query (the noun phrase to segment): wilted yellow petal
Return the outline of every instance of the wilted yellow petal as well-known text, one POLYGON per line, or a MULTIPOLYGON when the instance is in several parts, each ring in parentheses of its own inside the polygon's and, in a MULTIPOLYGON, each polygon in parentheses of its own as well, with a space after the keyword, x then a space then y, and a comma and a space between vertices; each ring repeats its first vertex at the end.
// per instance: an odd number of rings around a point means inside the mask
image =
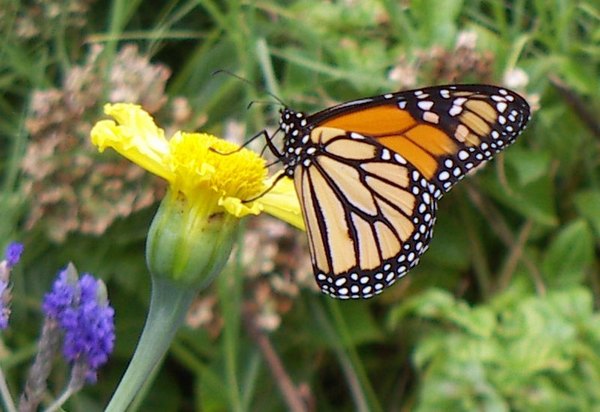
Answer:
POLYGON ((104 151, 106 147, 111 147, 123 156, 147 170, 171 182, 174 176, 168 165, 169 149, 168 142, 164 136, 164 131, 156 126, 150 116, 139 106, 131 104, 120 103, 116 104, 106 104, 104 109, 106 114, 115 118, 117 122, 110 120, 98 121, 91 131, 91 142, 98 147, 99 151, 104 151))

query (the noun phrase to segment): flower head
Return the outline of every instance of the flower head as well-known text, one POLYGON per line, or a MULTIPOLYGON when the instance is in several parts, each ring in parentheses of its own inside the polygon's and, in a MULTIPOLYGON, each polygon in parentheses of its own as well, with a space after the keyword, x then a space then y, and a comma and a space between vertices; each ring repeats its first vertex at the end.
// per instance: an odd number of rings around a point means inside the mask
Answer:
POLYGON ((91 140, 101 151, 110 146, 127 158, 169 182, 169 189, 153 221, 147 240, 147 262, 152 274, 201 286, 206 284, 218 273, 228 257, 232 247, 238 218, 266 211, 303 229, 301 213, 292 182, 288 179, 267 178, 266 161, 253 152, 208 134, 177 132, 169 139, 165 138, 165 132, 156 126, 152 118, 138 106, 131 104, 106 104, 105 112, 116 120, 99 121, 91 131, 91 140))
POLYGON ((181 193, 192 202, 206 202, 207 193, 211 193, 217 207, 238 218, 251 214, 258 214, 263 210, 285 219, 290 223, 298 227, 303 227, 297 199, 290 180, 283 179, 263 196, 259 196, 268 189, 274 180, 268 180, 264 159, 251 151, 208 134, 177 132, 169 139, 165 138, 164 131, 156 126, 151 116, 136 105, 123 103, 105 105, 105 113, 115 119, 99 121, 91 131, 92 142, 103 152, 107 147, 111 147, 130 160, 169 182, 172 191, 181 193), (246 202, 257 197, 254 201, 246 202))
POLYGON ((86 377, 89 382, 95 382, 97 369, 105 363, 113 349, 115 337, 114 326, 114 310, 108 303, 104 284, 89 274, 84 274, 79 280, 74 266, 70 265, 59 273, 51 291, 44 298, 43 309, 47 317, 56 321, 64 334, 63 354, 69 362, 83 364, 86 368, 86 377))

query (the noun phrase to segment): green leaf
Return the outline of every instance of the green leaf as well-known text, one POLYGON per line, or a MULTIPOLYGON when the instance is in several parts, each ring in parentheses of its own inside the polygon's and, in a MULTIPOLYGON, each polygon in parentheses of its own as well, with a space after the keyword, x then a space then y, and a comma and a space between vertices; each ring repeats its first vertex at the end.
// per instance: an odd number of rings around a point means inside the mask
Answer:
POLYGON ((596 405, 599 397, 591 387, 600 384, 600 337, 597 331, 600 318, 592 309, 592 295, 588 290, 578 287, 552 292, 543 297, 530 295, 520 286, 516 290, 508 289, 509 298, 499 295, 492 304, 483 304, 470 308, 466 303, 444 292, 432 291, 407 303, 407 315, 425 320, 455 318, 466 307, 471 314, 481 311, 491 314, 496 320, 490 335, 486 337, 472 334, 466 329, 449 329, 445 323, 428 322, 428 332, 419 342, 413 353, 413 363, 420 377, 416 410, 591 410, 590 405, 596 405))
POLYGON ((442 200, 438 214, 438 218, 434 230, 434 236, 430 244, 430 248, 425 257, 422 263, 431 263, 445 270, 466 270, 470 264, 470 257, 471 253, 469 239, 460 219, 457 218, 455 209, 451 198, 442 200))
POLYGON ((538 151, 524 150, 521 146, 517 146, 510 149, 510 155, 506 157, 506 161, 515 171, 517 176, 518 182, 520 186, 525 186, 549 174, 551 159, 551 156, 545 151, 538 151))
POLYGON ((486 176, 484 190, 510 208, 539 224, 553 226, 558 223, 555 202, 554 184, 550 176, 544 175, 537 179, 522 185, 519 182, 514 171, 507 169, 507 185, 501 184, 500 180, 496 177, 486 176))
POLYGON ((584 220, 580 219, 573 222, 563 228, 551 243, 544 256, 542 266, 545 277, 552 287, 564 287, 568 285, 575 285, 581 283, 585 275, 585 271, 589 268, 592 263, 594 252, 594 246, 593 239, 590 228, 584 220))
POLYGON ((564 58, 559 60, 561 64, 559 64, 559 73, 563 75, 569 86, 575 89, 579 93, 589 95, 597 92, 599 84, 598 83, 597 72, 591 67, 573 59, 564 58))
POLYGON ((415 315, 429 320, 442 321, 447 322, 463 330, 467 333, 478 336, 485 337, 490 336, 496 325, 496 320, 492 311, 488 308, 482 307, 476 308, 472 308, 463 301, 457 300, 449 293, 442 290, 432 289, 417 296, 391 311, 388 324, 391 328, 395 327, 402 318, 408 315, 415 315))
POLYGON ((575 194, 574 199, 575 206, 579 214, 588 220, 594 230, 596 237, 600 237, 600 192, 595 190, 587 190, 575 194))

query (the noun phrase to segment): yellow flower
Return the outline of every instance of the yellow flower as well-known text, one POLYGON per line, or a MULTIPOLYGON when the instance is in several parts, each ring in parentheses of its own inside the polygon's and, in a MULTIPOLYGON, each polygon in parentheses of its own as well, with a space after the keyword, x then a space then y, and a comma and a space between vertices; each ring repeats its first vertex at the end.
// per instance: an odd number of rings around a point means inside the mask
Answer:
POLYGON ((91 131, 92 142, 103 152, 108 146, 135 163, 169 182, 169 189, 153 221, 149 232, 146 249, 147 261, 151 272, 156 275, 201 286, 206 284, 220 271, 231 250, 238 218, 265 211, 300 228, 304 228, 298 201, 291 179, 286 178, 268 177, 264 159, 251 151, 208 134, 177 132, 169 139, 165 138, 164 131, 156 126, 151 116, 136 105, 119 103, 105 105, 105 113, 115 119, 99 121, 91 131))
POLYGON ((173 192, 180 192, 192 202, 201 201, 205 202, 208 192, 225 211, 239 218, 251 214, 256 215, 263 211, 271 214, 303 230, 304 225, 292 181, 287 177, 279 180, 275 186, 264 195, 253 201, 244 204, 244 200, 257 197, 273 184, 275 177, 268 179, 264 159, 246 148, 239 150, 237 145, 217 138, 209 134, 177 132, 173 137, 167 140, 162 129, 158 128, 149 114, 138 105, 122 103, 105 105, 105 113, 117 121, 108 120, 98 121, 91 132, 91 139, 101 152, 109 146, 133 162, 168 181, 173 192))

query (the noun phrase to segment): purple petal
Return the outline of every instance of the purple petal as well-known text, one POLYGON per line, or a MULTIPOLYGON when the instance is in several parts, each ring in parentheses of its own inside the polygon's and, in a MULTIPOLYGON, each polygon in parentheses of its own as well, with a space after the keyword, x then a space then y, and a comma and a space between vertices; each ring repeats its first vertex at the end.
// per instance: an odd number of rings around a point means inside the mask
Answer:
POLYGON ((19 261, 24 248, 23 244, 18 242, 12 242, 6 247, 5 254, 5 258, 9 267, 10 268, 14 267, 19 261))

